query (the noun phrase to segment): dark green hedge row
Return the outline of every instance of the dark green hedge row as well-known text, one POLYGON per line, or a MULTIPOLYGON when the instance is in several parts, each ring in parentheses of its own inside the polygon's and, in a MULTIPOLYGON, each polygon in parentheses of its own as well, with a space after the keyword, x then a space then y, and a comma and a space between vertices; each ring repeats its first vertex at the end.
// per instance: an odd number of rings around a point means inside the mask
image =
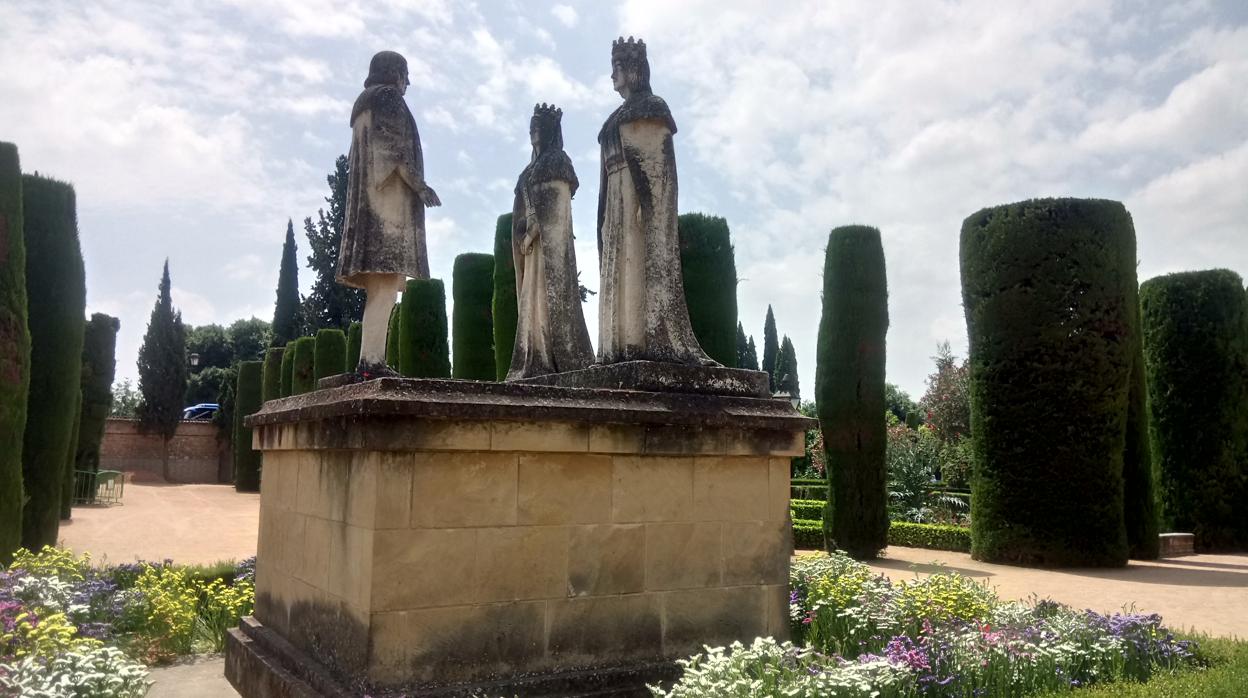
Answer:
POLYGON ((738 313, 736 289, 737 277, 734 252, 727 223, 724 218, 689 212, 678 217, 679 246, 685 296, 692 328, 701 348, 713 359, 728 367, 737 366, 736 332, 738 313))
POLYGON ((495 380, 504 380, 511 364, 518 319, 515 271, 512 250, 512 212, 499 216, 496 226, 494 256, 492 312, 495 365, 495 380))
POLYGON ((79 418, 79 434, 74 461, 76 470, 89 471, 98 471, 99 453, 106 421, 111 409, 112 399, 111 387, 115 376, 115 346, 120 324, 118 319, 101 313, 93 313, 85 328, 81 379, 82 405, 79 418))
POLYGON ((823 512, 826 502, 821 500, 790 499, 790 503, 791 515, 794 520, 800 519, 804 520, 821 521, 823 516, 823 512))
POLYGON ((887 290, 884 254, 879 230, 864 226, 849 226, 832 229, 827 243, 822 295, 823 304, 817 340, 816 399, 830 475, 828 497, 830 515, 824 517, 828 546, 844 550, 857 559, 871 559, 886 545, 888 528, 885 451, 886 445, 885 406, 885 342, 888 325, 887 290))
POLYGON ((962 552, 970 552, 972 542, 971 529, 967 527, 901 522, 893 521, 888 532, 888 545, 962 552))
POLYGON ((494 293, 494 255, 481 253, 466 253, 455 257, 453 269, 453 378, 490 381, 496 379, 496 359, 494 349, 494 335, 491 305, 494 293))
MULTIPOLYGON (((347 362, 347 336, 341 329, 321 329, 316 334, 314 344, 314 381, 344 373, 347 362)), ((314 382, 313 389, 317 388, 314 382)))
POLYGON ((450 378, 451 370, 448 339, 445 292, 443 282, 439 279, 413 279, 408 281, 400 304, 399 323, 399 370, 405 377, 428 378, 450 378))
POLYGON ((284 349, 281 357, 279 395, 281 397, 287 397, 293 395, 294 349, 293 342, 290 342, 284 349))
POLYGON ((400 317, 401 305, 397 304, 393 307, 388 321, 385 353, 386 363, 388 367, 397 371, 400 364, 400 317))
POLYGON ((1133 355, 1132 316, 1127 288, 1136 271, 1135 236, 1130 216, 1119 202, 1099 200, 1051 199, 1026 201, 982 210, 964 220, 960 244, 962 291, 970 348, 972 422, 975 426, 972 513, 973 555, 980 560, 1041 566, 1118 566, 1126 564, 1128 551, 1124 512, 1123 460, 1130 375, 1133 355))
POLYGON ((285 349, 284 347, 273 347, 266 350, 262 371, 262 401, 265 402, 282 397, 282 383, 285 349))
POLYGON ((252 449, 252 429, 243 425, 244 419, 258 411, 262 404, 263 363, 259 361, 242 361, 238 367, 238 377, 235 395, 233 443, 234 451, 234 486, 238 492, 259 492, 260 482, 261 452, 252 449))
POLYGON ((1248 301, 1240 275, 1225 269, 1174 274, 1148 280, 1140 289, 1153 453, 1159 464, 1161 501, 1164 515, 1175 530, 1195 533, 1198 547, 1207 551, 1248 545, 1248 349, 1248 301))
POLYGON ((291 380, 291 395, 298 395, 310 392, 316 389, 315 364, 315 349, 316 341, 314 337, 299 337, 286 346, 286 350, 292 355, 291 380))
POLYGON ((23 239, 22 182, 18 150, 14 144, 0 142, 0 444, 6 444, 0 451, 0 567, 7 565, 13 551, 20 547, 23 493, 22 474, 22 444, 26 420, 28 387, 30 378, 30 340, 27 315, 25 244, 23 239))
POLYGON ((22 455, 25 492, 29 499, 23 509, 22 545, 33 550, 56 544, 59 525, 63 478, 70 451, 70 440, 78 419, 85 308, 85 276, 77 229, 75 193, 70 184, 38 176, 23 176, 23 234, 26 250, 27 301, 31 351, 29 393, 22 455))
POLYGON ((821 550, 825 548, 825 540, 822 522, 818 520, 804 520, 794 519, 792 527, 794 549, 803 550, 821 550))

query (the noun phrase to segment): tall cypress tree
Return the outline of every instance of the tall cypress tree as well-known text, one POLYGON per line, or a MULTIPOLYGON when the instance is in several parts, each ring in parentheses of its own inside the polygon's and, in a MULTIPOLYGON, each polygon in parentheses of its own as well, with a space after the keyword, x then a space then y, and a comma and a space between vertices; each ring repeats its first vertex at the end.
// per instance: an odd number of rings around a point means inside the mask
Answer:
POLYGON ((756 371, 760 370, 759 362, 755 342, 752 334, 748 339, 747 349, 745 355, 745 360, 740 367, 756 371))
POLYGON ((713 359, 728 367, 737 366, 737 347, 734 336, 734 326, 737 322, 737 281, 734 252, 727 223, 724 218, 695 213, 679 215, 679 242, 684 292, 692 329, 702 349, 713 359))
POLYGON ((275 311, 272 326, 272 344, 276 347, 283 347, 290 341, 302 335, 301 311, 298 284, 298 269, 296 253, 296 245, 292 222, 288 220, 288 225, 282 251, 276 295, 275 311))
POLYGON ((348 329, 351 322, 362 320, 364 298, 363 291, 338 284, 336 277, 344 221, 348 178, 348 162, 346 156, 340 155, 335 162, 335 170, 326 177, 331 192, 325 200, 328 205, 328 213, 323 209, 318 210, 316 223, 309 217, 305 218, 304 225, 309 247, 308 266, 316 275, 310 293, 304 300, 304 318, 310 331, 326 328, 348 329))
POLYGON ((449 378, 451 374, 444 283, 439 279, 410 279, 407 283, 399 308, 399 370, 404 376, 422 378, 449 378))
POLYGON ((764 350, 761 369, 770 375, 770 389, 774 392, 778 390, 777 384, 779 378, 776 374, 776 367, 779 351, 779 340, 772 306, 769 304, 766 315, 764 330, 764 350))
POLYGON ((492 312, 495 360, 495 378, 500 381, 504 380, 511 364, 517 328, 518 318, 515 271, 512 253, 512 213, 500 215, 497 221, 495 233, 492 312))
MULTIPOLYGON (((75 481, 75 464, 80 432, 81 421, 75 417, 65 457, 64 468, 61 485, 62 491, 59 516, 61 521, 71 520, 75 481)), ((83 401, 81 387, 80 387, 74 401, 74 416, 80 415, 83 401)))
POLYGON ((22 546, 35 550, 57 542, 64 475, 70 454, 70 440, 78 418, 85 307, 85 277, 77 230, 75 194, 72 185, 28 174, 23 179, 23 233, 26 251, 26 280, 31 352, 28 410, 23 441, 23 472, 25 491, 29 498, 23 510, 22 546))
POLYGON ((252 429, 243 425, 245 418, 258 412, 262 405, 263 364, 259 361, 244 361, 239 364, 237 382, 233 429, 234 463, 234 486, 238 492, 252 492, 259 491, 260 485, 262 454, 252 448, 252 429))
POLYGON ((474 380, 495 380, 496 367, 493 343, 493 330, 492 311, 494 255, 479 253, 464 253, 455 258, 453 270, 453 333, 453 378, 474 380))
POLYGON ((830 549, 841 548, 857 559, 873 558, 885 547, 888 528, 886 479, 885 374, 885 344, 888 322, 885 262, 879 230, 864 225, 835 228, 829 235, 823 279, 822 313, 819 327, 816 376, 816 405, 825 447, 829 485, 823 530, 830 549))
POLYGON ((137 413, 143 427, 160 435, 164 441, 162 457, 162 475, 168 480, 168 442, 174 435, 180 421, 187 379, 185 347, 185 331, 180 312, 173 308, 168 260, 166 258, 159 287, 158 298, 152 311, 142 345, 138 355, 139 389, 141 400, 137 413))
POLYGON ((276 347, 267 349, 262 367, 261 403, 283 397, 281 390, 283 359, 285 352, 285 347, 276 347))
POLYGON ((82 377, 81 383, 83 400, 80 418, 78 446, 75 458, 77 471, 98 471, 99 453, 106 421, 112 405, 111 387, 115 376, 115 350, 117 334, 120 326, 118 319, 101 313, 94 313, 86 324, 84 341, 82 377))
POLYGON ((748 343, 742 324, 739 320, 737 324, 736 336, 737 367, 746 369, 747 365, 748 343))
POLYGON ((782 340, 776 367, 777 381, 777 390, 786 393, 795 398, 800 398, 797 361, 794 346, 786 334, 782 340))
POLYGON ((17 147, 10 143, 0 143, 0 444, 7 445, 0 449, 0 568, 11 562, 11 553, 20 547, 23 501, 23 437, 26 423, 28 390, 30 379, 30 337, 27 318, 26 257, 23 235, 22 179, 17 147))

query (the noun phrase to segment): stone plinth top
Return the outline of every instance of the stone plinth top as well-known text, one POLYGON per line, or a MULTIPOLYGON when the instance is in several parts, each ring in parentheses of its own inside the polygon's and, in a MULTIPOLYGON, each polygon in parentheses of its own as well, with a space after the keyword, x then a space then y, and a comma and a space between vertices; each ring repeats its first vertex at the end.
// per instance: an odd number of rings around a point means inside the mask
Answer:
POLYGON ((680 393, 762 398, 770 398, 769 379, 767 372, 723 367, 709 367, 646 361, 629 361, 618 363, 592 366, 586 369, 534 377, 519 382, 529 384, 567 387, 680 393))
POLYGON ((787 400, 767 398, 506 383, 432 379, 383 378, 266 402, 260 412, 246 418, 247 426, 254 427, 340 418, 413 417, 432 420, 553 421, 577 423, 727 427, 743 430, 803 431, 816 425, 816 421, 800 415, 787 400))

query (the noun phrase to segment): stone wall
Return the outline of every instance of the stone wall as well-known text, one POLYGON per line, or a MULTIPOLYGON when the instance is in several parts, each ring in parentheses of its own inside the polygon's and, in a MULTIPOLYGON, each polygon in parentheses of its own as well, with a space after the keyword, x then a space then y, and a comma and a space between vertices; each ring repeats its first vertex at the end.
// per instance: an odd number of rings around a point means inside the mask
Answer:
MULTIPOLYGON (((231 467, 229 452, 219 441, 217 426, 206 422, 182 422, 169 445, 169 462, 170 481, 182 483, 217 483, 230 481, 231 467)), ((160 436, 140 433, 138 420, 110 418, 106 422, 100 457, 100 469, 142 473, 142 479, 160 478, 162 474, 162 458, 163 444, 160 436)))

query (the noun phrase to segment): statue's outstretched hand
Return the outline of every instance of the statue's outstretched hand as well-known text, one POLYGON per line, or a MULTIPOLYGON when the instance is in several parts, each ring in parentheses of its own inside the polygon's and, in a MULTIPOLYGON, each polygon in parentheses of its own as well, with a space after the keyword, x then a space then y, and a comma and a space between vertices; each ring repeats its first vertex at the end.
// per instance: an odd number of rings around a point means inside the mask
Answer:
POLYGON ((437 207, 441 206, 441 202, 435 191, 426 184, 420 192, 420 197, 423 204, 427 207, 437 207))

